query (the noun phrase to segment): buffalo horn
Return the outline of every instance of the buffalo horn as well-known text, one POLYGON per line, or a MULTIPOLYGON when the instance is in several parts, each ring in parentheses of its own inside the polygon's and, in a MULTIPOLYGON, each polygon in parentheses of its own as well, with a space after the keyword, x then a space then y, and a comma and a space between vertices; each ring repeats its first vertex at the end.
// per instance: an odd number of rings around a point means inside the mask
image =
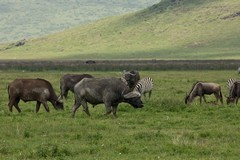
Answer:
POLYGON ((140 97, 141 95, 139 92, 133 91, 131 92, 130 92, 124 95, 124 98, 128 99, 129 98, 140 97))
POLYGON ((61 95, 60 95, 57 100, 58 102, 63 103, 63 101, 61 95))

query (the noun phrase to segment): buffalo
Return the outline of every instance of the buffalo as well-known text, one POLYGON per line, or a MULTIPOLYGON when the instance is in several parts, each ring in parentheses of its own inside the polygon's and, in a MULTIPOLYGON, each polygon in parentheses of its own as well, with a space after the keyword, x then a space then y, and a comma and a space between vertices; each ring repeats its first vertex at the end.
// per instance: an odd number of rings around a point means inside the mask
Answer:
POLYGON ((130 71, 125 71, 125 69, 122 73, 122 78, 124 78, 127 82, 130 89, 131 90, 133 90, 137 83, 140 79, 140 75, 138 71, 134 70, 130 71))
POLYGON ((209 95, 214 94, 216 98, 217 102, 218 102, 219 98, 221 102, 223 105, 223 99, 221 91, 221 88, 219 84, 213 83, 202 82, 198 82, 194 84, 190 92, 185 98, 185 104, 190 103, 192 102, 195 97, 199 96, 200 98, 200 105, 202 102, 202 97, 204 100, 206 104, 205 94, 209 95))
POLYGON ((68 95, 68 91, 74 92, 74 86, 80 81, 84 78, 93 78, 93 76, 89 74, 67 74, 63 75, 60 79, 60 88, 61 92, 59 98, 61 100, 62 100, 64 96, 66 99, 68 95))
POLYGON ((74 88, 75 102, 72 109, 72 117, 76 116, 75 115, 76 110, 82 105, 83 106, 83 110, 86 114, 90 116, 87 103, 94 105, 105 103, 106 113, 106 115, 110 114, 112 111, 115 118, 117 109, 119 103, 124 102, 125 102, 131 105, 135 108, 139 108, 143 107, 143 104, 141 100, 141 96, 139 92, 135 92, 131 91, 130 90, 126 83, 119 78, 84 78, 84 79, 77 83, 74 88))
POLYGON ((47 100, 51 102, 55 109, 63 109, 63 102, 59 101, 51 84, 51 83, 46 80, 42 79, 16 79, 8 85, 8 89, 9 101, 8 106, 10 111, 12 112, 12 108, 13 106, 19 111, 17 112, 21 112, 21 110, 18 105, 19 101, 22 100, 25 102, 30 101, 37 101, 36 106, 36 112, 38 112, 41 104, 43 104, 47 112, 49 112, 49 108, 47 104, 47 100))

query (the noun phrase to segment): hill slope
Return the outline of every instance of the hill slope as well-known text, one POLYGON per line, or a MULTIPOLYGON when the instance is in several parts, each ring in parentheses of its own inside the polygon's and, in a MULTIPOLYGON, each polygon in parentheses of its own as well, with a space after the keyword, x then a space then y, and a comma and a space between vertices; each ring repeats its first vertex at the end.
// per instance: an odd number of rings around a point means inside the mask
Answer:
POLYGON ((94 21, 103 17, 122 14, 127 12, 131 12, 145 8, 159 2, 158 0, 123 0, 125 1, 117 0, 58 0, 56 1, 50 0, 2 0, 0 2, 0 42, 9 42, 24 39, 31 37, 36 37, 40 35, 46 35, 50 33, 56 32, 67 28, 94 21))
POLYGON ((44 59, 154 59, 152 58, 161 59, 240 59, 240 48, 239 44, 240 40, 240 0, 174 0, 162 0, 160 3, 139 12, 122 16, 114 17, 101 20, 94 23, 37 39, 27 41, 26 44, 20 47, 9 47, 10 49, 0 51, 0 58, 33 59, 39 58, 44 59))

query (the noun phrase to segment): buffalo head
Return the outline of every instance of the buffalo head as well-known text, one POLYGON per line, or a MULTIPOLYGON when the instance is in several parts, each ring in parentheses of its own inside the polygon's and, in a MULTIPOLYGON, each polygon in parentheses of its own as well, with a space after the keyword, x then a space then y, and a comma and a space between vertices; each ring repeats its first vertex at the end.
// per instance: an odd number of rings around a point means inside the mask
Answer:
POLYGON ((135 108, 142 108, 143 106, 143 102, 141 100, 141 94, 138 92, 132 91, 134 92, 131 92, 127 94, 126 94, 122 97, 124 97, 124 102, 128 103, 134 107, 135 108))
POLYGON ((122 73, 122 77, 126 80, 128 84, 130 89, 133 89, 138 81, 140 80, 140 76, 138 71, 132 70, 134 71, 128 71, 130 72, 124 71, 122 73))
POLYGON ((64 110, 63 102, 61 100, 57 100, 56 102, 55 100, 54 107, 57 111, 58 110, 64 110))

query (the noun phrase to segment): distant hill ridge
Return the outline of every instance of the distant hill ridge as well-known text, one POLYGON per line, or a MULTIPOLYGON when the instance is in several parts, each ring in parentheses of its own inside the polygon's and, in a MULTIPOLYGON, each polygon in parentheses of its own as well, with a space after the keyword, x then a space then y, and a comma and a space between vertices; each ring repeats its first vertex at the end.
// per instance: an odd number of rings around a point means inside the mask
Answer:
POLYGON ((3 46, 0 52, 0 58, 33 59, 39 58, 42 59, 204 59, 240 59, 240 48, 239 44, 240 40, 240 7, 240 0, 174 0, 162 0, 161 2, 141 11, 135 13, 103 19, 90 24, 71 29, 44 37, 27 41, 23 46, 15 47, 5 50, 3 46))

